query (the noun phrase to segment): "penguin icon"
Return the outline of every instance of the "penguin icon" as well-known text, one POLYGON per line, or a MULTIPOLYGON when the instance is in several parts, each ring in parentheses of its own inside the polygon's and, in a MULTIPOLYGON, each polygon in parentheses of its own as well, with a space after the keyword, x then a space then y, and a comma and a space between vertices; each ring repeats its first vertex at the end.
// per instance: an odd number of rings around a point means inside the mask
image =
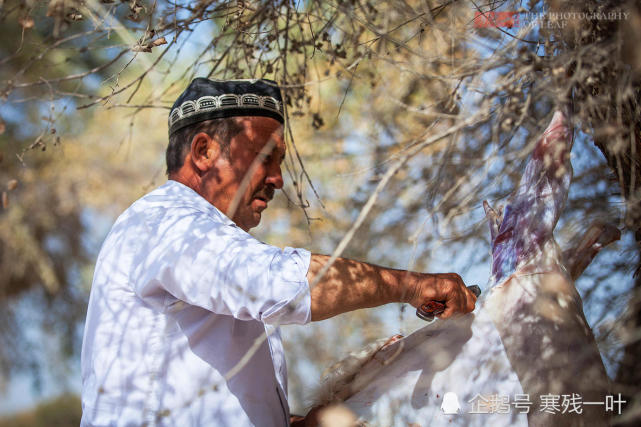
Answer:
POLYGON ((453 392, 448 392, 444 394, 441 409, 444 414, 456 414, 460 411, 460 407, 457 395, 453 392))

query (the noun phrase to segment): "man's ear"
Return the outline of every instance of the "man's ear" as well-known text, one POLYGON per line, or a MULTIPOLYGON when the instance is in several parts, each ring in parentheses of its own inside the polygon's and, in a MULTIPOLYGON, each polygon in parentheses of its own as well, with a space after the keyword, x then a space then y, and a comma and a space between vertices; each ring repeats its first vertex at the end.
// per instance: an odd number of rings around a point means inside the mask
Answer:
POLYGON ((206 172, 211 168, 214 162, 218 157, 220 153, 220 147, 206 132, 200 132, 193 137, 191 144, 190 151, 191 159, 197 169, 201 172, 206 172))

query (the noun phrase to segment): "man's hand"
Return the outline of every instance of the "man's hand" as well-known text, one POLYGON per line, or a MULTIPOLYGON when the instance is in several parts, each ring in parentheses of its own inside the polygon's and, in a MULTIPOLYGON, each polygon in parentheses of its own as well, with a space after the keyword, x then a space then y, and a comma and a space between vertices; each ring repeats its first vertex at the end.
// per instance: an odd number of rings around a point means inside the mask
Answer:
POLYGON ((449 318, 457 314, 465 314, 474 310, 475 304, 477 298, 465 285, 462 279, 458 274, 454 273, 426 274, 428 273, 411 273, 412 280, 407 291, 408 298, 404 300, 415 307, 419 307, 429 301, 441 301, 445 303, 446 308, 444 312, 436 317, 444 319, 449 318))

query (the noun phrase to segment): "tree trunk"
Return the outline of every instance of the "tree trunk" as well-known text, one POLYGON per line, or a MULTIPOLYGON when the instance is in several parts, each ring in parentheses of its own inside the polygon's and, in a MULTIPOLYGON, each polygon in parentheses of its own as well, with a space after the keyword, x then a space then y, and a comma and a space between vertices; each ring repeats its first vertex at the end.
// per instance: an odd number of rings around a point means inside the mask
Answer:
POLYGON ((626 317, 622 326, 622 333, 625 344, 623 354, 615 379, 615 390, 621 390, 623 397, 627 402, 624 408, 623 416, 619 419, 615 419, 615 425, 628 426, 638 426, 641 419, 641 340, 638 335, 641 330, 641 275, 637 274, 629 304, 626 317))
POLYGON ((574 54, 566 65, 567 74, 572 82, 566 92, 574 104, 576 116, 593 134, 595 144, 603 154, 615 178, 625 204, 624 226, 635 235, 639 257, 638 263, 634 267, 634 282, 625 316, 621 326, 624 352, 615 380, 614 392, 624 394, 629 402, 624 408, 624 415, 613 422, 623 425, 638 425, 641 418, 641 327, 641 176, 641 110, 638 103, 641 98, 641 55, 638 48, 639 22, 641 22, 641 5, 634 1, 618 0, 575 2, 564 0, 546 0, 551 12, 574 11, 592 13, 626 12, 625 19, 572 21, 564 28, 555 32, 555 37, 562 41, 566 51, 574 54))

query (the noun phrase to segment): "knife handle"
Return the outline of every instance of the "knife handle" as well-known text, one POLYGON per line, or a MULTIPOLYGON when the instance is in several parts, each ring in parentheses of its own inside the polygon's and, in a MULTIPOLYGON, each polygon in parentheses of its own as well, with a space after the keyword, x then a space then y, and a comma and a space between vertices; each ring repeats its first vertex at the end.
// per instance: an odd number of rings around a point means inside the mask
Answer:
MULTIPOLYGON (((421 305, 421 306, 416 309, 416 316, 424 320, 429 321, 434 320, 434 317, 441 314, 445 311, 446 306, 444 301, 437 301, 433 300, 421 305)), ((481 288, 477 285, 472 285, 467 288, 478 298, 481 293, 481 288)))

